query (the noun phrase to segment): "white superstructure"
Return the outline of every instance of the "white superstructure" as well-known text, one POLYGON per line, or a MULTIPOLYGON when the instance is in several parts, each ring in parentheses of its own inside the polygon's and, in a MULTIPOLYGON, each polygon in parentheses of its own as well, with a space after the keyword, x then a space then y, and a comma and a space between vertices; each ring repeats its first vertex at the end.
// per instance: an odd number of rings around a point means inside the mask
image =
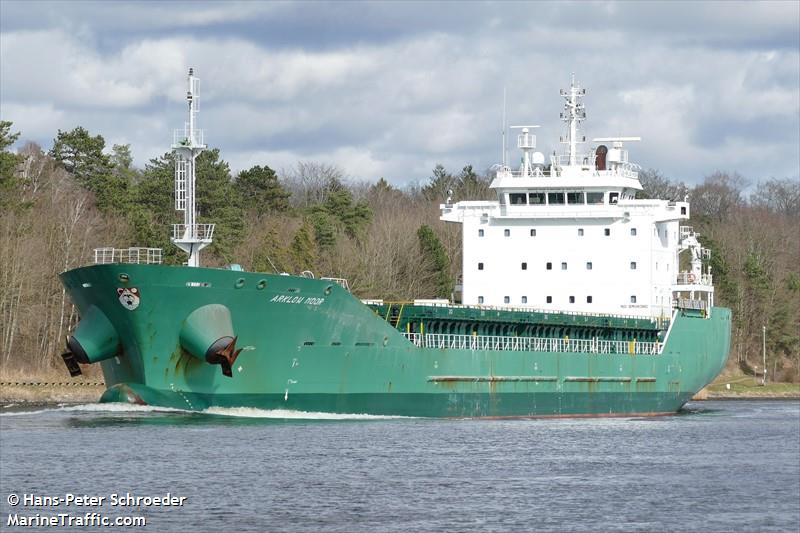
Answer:
POLYGON ((581 101, 586 91, 573 82, 568 90, 560 92, 566 101, 562 119, 567 123, 566 154, 552 155, 546 165, 544 155, 535 151, 536 139, 529 131, 535 126, 522 126, 517 145, 523 154, 519 170, 501 167, 490 187, 497 192, 498 201, 463 201, 441 205, 442 220, 463 224, 462 303, 502 307, 527 307, 545 310, 660 317, 670 317, 674 306, 709 310, 714 303, 710 271, 703 272, 702 260, 708 256, 691 228, 680 224, 690 216, 689 202, 635 199, 636 192, 641 190, 636 165, 629 162, 624 144, 639 137, 608 137, 592 139, 595 144, 585 153, 579 153, 578 145, 587 140, 579 134, 579 125, 585 118, 585 108, 581 101), (680 251, 691 250, 690 270, 681 272, 680 251))

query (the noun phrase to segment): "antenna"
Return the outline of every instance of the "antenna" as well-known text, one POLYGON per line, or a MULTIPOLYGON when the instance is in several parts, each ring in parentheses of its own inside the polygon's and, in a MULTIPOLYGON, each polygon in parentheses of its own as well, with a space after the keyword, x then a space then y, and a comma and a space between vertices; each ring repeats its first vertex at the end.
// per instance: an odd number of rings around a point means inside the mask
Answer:
POLYGON ((198 111, 199 95, 199 79, 195 78, 193 68, 189 68, 186 98, 188 103, 188 119, 183 128, 174 131, 172 148, 175 153, 175 209, 184 212, 184 224, 173 224, 172 243, 189 254, 187 265, 193 267, 199 266, 199 251, 212 242, 214 224, 196 224, 196 175, 195 170, 197 157, 206 147, 203 141, 203 131, 195 128, 196 115, 198 111))
POLYGON ((502 167, 505 169, 507 161, 506 136, 506 88, 504 85, 503 92, 503 101, 502 124, 502 152, 501 156, 502 162, 502 167))

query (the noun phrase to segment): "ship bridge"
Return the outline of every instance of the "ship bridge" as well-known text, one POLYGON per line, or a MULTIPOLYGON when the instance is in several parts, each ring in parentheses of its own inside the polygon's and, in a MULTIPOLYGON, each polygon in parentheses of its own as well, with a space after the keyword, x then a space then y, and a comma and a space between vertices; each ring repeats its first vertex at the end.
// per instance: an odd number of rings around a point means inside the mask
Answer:
MULTIPOLYGON (((688 284, 680 269, 679 252, 689 247, 689 234, 681 232, 680 221, 690 218, 689 203, 654 199, 635 199, 642 187, 638 178, 639 166, 630 161, 626 144, 642 140, 638 136, 594 137, 586 150, 580 147, 588 142, 579 131, 586 114, 582 99, 587 92, 572 80, 570 88, 561 92, 565 107, 561 115, 568 131, 560 138, 566 153, 548 156, 536 151, 535 125, 518 125, 517 147, 522 153, 520 168, 507 166, 504 141, 503 160, 490 187, 497 193, 497 201, 460 201, 441 205, 441 220, 462 224, 463 238, 462 292, 460 300, 462 304, 507 307, 525 307, 556 311, 611 314, 663 318, 671 316, 677 300, 699 308, 698 300, 705 300, 703 308, 709 310, 714 298, 697 298, 709 285, 688 284)), ((693 263, 691 279, 702 281, 700 265, 693 263)))

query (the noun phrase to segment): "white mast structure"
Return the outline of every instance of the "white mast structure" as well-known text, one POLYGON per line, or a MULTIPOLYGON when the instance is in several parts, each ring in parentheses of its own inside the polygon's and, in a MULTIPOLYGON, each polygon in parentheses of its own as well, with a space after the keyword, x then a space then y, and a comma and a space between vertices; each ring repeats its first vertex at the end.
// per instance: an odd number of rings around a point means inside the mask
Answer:
POLYGON ((586 116, 584 104, 579 99, 586 94, 586 90, 576 86, 573 72, 569 90, 561 90, 560 95, 565 98, 565 110, 561 115, 561 119, 569 124, 568 138, 565 141, 562 137, 561 142, 565 144, 569 144, 569 165, 577 165, 577 144, 585 141, 585 137, 580 140, 577 137, 579 122, 585 120, 586 116))
POLYGON ((196 159, 207 146, 203 143, 203 131, 195 128, 196 115, 199 109, 198 93, 199 81, 194 75, 193 68, 188 69, 188 88, 186 97, 188 102, 188 121, 184 125, 184 129, 175 129, 172 148, 176 155, 175 170, 175 209, 184 212, 184 224, 173 224, 172 242, 189 255, 187 265, 191 267, 199 267, 199 251, 211 243, 215 224, 198 224, 196 209, 196 159))

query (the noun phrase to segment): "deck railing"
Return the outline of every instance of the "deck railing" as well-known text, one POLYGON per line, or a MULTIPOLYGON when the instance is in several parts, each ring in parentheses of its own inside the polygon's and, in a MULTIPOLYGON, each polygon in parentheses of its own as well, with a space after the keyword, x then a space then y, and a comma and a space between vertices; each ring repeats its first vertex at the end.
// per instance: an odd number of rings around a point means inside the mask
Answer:
POLYGON ((101 264, 123 263, 140 264, 158 264, 162 263, 162 248, 148 248, 136 247, 117 249, 112 247, 94 248, 94 264, 101 264))
POLYGON ((564 353, 628 354, 633 355, 656 355, 661 352, 662 346, 659 342, 624 341, 616 340, 554 338, 495 336, 446 334, 402 333, 408 340, 418 347, 448 349, 515 351, 532 351, 564 353))

